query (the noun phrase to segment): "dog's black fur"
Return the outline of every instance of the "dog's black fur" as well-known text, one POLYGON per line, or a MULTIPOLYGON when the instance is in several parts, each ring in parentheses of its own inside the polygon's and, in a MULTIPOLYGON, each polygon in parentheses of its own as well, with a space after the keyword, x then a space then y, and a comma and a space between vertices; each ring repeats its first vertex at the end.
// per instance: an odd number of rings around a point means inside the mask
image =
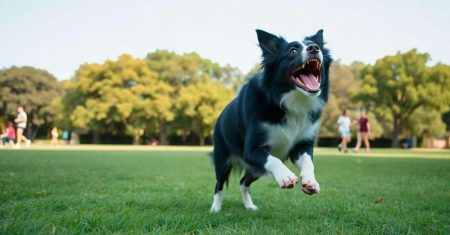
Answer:
MULTIPOLYGON (((325 103, 327 102, 329 85, 328 78, 329 67, 332 61, 328 49, 324 48, 323 31, 319 30, 315 35, 305 37, 302 42, 288 42, 284 39, 257 29, 258 42, 262 50, 262 65, 263 71, 254 76, 247 84, 243 86, 238 96, 223 110, 216 123, 214 131, 214 143, 213 160, 215 168, 217 182, 215 188, 215 193, 222 191, 224 183, 227 182, 232 168, 239 164, 245 169, 245 175, 241 180, 241 184, 248 186, 266 172, 264 166, 273 146, 267 144, 268 133, 261 123, 278 124, 283 125, 286 120, 286 108, 282 103, 282 96, 296 89, 301 93, 300 88, 291 81, 291 73, 305 62, 303 51, 308 45, 317 44, 323 56, 320 69, 320 92, 309 92, 312 96, 315 95, 325 103)), ((289 149, 288 156, 276 156, 283 160, 288 157, 293 161, 297 160, 300 154, 306 152, 312 157, 315 134, 311 138, 299 140, 289 149)), ((320 118, 321 110, 316 110, 307 114, 313 123, 320 118)), ((308 90, 301 95, 308 96, 308 90)), ((303 104, 298 102, 299 108, 303 104)))

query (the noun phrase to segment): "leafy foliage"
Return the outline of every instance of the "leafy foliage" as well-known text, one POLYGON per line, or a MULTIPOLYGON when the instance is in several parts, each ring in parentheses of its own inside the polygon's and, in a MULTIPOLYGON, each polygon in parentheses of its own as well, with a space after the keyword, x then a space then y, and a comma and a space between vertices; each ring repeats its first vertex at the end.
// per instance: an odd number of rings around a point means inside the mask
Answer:
POLYGON ((193 130, 198 136, 200 140, 200 146, 205 144, 204 138, 212 134, 213 127, 220 113, 226 105, 230 102, 233 97, 233 92, 231 89, 224 87, 221 83, 209 81, 207 80, 206 82, 193 84, 181 88, 179 97, 176 103, 176 108, 185 116, 190 120, 190 124, 189 128, 193 130))
POLYGON ((150 68, 158 73, 160 79, 168 83, 176 89, 176 90, 182 87, 181 86, 193 83, 203 82, 207 79, 212 79, 216 81, 219 81, 227 87, 232 87, 241 79, 242 75, 238 69, 230 66, 231 65, 222 66, 207 59, 201 57, 195 53, 188 53, 181 55, 164 50, 158 50, 147 55, 146 59, 150 68))
POLYGON ((138 144, 140 137, 147 131, 151 131, 156 132, 160 120, 171 121, 174 117, 174 113, 171 111, 172 101, 169 94, 174 91, 171 86, 157 79, 157 74, 149 69, 145 62, 127 55, 122 55, 115 61, 107 61, 103 65, 95 64, 86 64, 81 66, 76 73, 75 78, 69 81, 64 85, 67 92, 66 98, 64 99, 65 109, 74 111, 69 115, 73 127, 83 129, 91 129, 96 132, 102 133, 123 134, 134 136, 138 144))
MULTIPOLYGON (((181 138, 184 143, 188 137, 203 144, 211 134, 215 120, 223 108, 239 90, 240 86, 260 71, 260 65, 256 64, 245 76, 236 68, 229 65, 222 66, 194 53, 179 54, 164 50, 158 50, 147 55, 145 59, 138 59, 125 54, 114 60, 109 60, 101 64, 84 64, 79 67, 72 79, 59 82, 48 72, 30 67, 16 67, 0 70, 0 114, 4 120, 11 120, 16 114, 17 104, 23 104, 29 116, 30 126, 48 128, 55 124, 62 129, 93 133, 94 137, 104 134, 134 136, 134 143, 141 143, 143 137, 152 138, 159 135, 160 144, 168 144, 168 137, 181 138)), ((399 136, 427 134, 433 136, 442 136, 448 131, 450 102, 450 66, 441 63, 431 67, 426 64, 430 59, 429 54, 412 51, 384 57, 372 65, 366 65, 360 62, 345 65, 336 60, 330 70, 330 88, 329 101, 323 112, 319 137, 337 137, 336 121, 344 108, 349 109, 351 119, 357 121, 359 109, 367 109, 373 138, 383 136, 392 138, 394 146, 398 144, 399 136)))
POLYGON ((54 118, 57 112, 53 109, 52 104, 53 100, 58 99, 62 93, 62 88, 60 84, 54 76, 46 71, 30 67, 11 67, 11 68, 0 70, 0 114, 4 119, 11 120, 18 114, 16 110, 18 105, 23 105, 28 115, 28 122, 30 127, 34 130, 32 136, 34 136, 38 127, 49 128, 53 124, 54 118))
MULTIPOLYGON (((181 136, 185 139, 187 135, 195 133, 199 139, 201 145, 204 143, 204 138, 211 133, 212 127, 216 119, 225 105, 231 100, 233 92, 233 88, 236 88, 240 82, 242 76, 239 70, 228 65, 221 66, 207 59, 201 58, 197 53, 190 53, 181 55, 163 50, 160 50, 147 55, 146 59, 150 68, 158 73, 158 79, 171 85, 175 91, 170 94, 176 104, 173 108, 177 116, 173 122, 167 123, 167 132, 181 136)), ((160 139, 164 139, 166 130, 164 130, 160 139)))
POLYGON ((450 97, 450 71, 449 66, 441 65, 430 67, 426 65, 430 58, 429 54, 423 53, 418 53, 415 49, 404 53, 398 53, 392 56, 387 56, 379 60, 372 66, 367 66, 361 71, 362 81, 362 86, 354 96, 355 100, 364 101, 382 122, 387 130, 391 130, 392 146, 398 146, 399 142, 399 136, 418 109, 423 108, 431 111, 434 110, 440 113, 444 112, 449 109, 450 97))

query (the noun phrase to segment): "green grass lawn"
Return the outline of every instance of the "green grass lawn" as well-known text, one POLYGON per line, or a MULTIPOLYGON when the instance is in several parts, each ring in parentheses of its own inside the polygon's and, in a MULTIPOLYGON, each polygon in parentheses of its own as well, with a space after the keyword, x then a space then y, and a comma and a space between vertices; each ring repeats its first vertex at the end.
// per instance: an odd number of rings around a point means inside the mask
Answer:
MULTIPOLYGON (((82 151, 0 150, 0 233, 28 234, 33 233, 53 234, 88 233, 205 233, 298 234, 325 233, 354 234, 398 234, 416 233, 423 234, 450 234, 450 151, 441 151, 373 150, 373 154, 339 154, 333 149, 318 149, 315 159, 316 176, 321 186, 321 193, 317 196, 307 196, 297 187, 291 190, 279 189, 271 176, 253 183, 251 191, 252 199, 259 208, 257 212, 245 211, 241 201, 238 186, 238 176, 233 175, 229 188, 225 190, 222 211, 218 214, 209 213, 213 193, 214 177, 212 165, 206 151, 104 151, 86 150, 82 151)), ((296 169, 290 163, 289 168, 296 169)))

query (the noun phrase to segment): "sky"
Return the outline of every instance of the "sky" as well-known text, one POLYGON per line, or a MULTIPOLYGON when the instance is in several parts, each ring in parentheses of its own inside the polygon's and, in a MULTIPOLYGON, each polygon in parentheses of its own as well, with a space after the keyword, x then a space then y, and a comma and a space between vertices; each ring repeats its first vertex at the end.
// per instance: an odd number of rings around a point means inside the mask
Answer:
POLYGON ((288 41, 298 41, 320 29, 324 29, 324 37, 333 57, 346 64, 356 61, 367 63, 373 63, 384 56, 407 51, 413 48, 429 53, 432 59, 431 64, 441 62, 450 65, 450 0, 393 0, 389 1, 373 0, 350 0, 336 1, 314 0, 307 1, 299 0, 258 1, 230 0, 215 1, 199 0, 131 0, 125 1, 101 0, 0 0, 0 69, 16 66, 31 66, 46 70, 56 76, 59 80, 70 79, 82 63, 102 63, 107 60, 115 59, 120 55, 126 53, 138 58, 144 58, 146 54, 161 48, 179 53, 196 52, 203 57, 223 65, 229 64, 246 73, 261 60, 261 53, 258 46, 255 29, 261 29, 283 37, 288 41))

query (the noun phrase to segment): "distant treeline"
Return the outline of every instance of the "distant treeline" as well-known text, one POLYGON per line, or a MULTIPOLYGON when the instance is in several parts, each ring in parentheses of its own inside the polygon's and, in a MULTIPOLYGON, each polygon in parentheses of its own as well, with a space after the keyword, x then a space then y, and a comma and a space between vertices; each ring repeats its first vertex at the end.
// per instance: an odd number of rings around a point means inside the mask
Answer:
MULTIPOLYGON (((59 81, 51 74, 43 70, 30 67, 13 67, 0 70, 0 115, 5 120, 0 125, 5 126, 6 121, 11 120, 16 116, 16 108, 18 104, 24 105, 29 118, 29 127, 28 135, 33 138, 37 136, 45 137, 54 125, 61 130, 76 132, 81 136, 83 142, 88 141, 94 143, 123 143, 146 144, 157 139, 160 144, 201 144, 210 143, 213 126, 217 117, 228 102, 233 99, 241 86, 262 68, 257 64, 249 73, 244 74, 237 68, 227 65, 223 66, 201 57, 197 53, 179 54, 159 49, 140 60, 129 55, 123 55, 115 60, 108 60, 102 64, 82 64, 71 79, 59 81)), ((330 94, 328 104, 323 112, 322 125, 319 136, 328 139, 337 135, 336 120, 344 108, 350 109, 351 119, 356 120, 360 109, 366 109, 372 128, 372 138, 390 139, 393 146, 398 146, 400 138, 426 135, 439 137, 447 134, 450 123, 450 66, 443 64, 427 66, 430 56, 426 53, 419 53, 414 49, 408 52, 387 56, 376 61, 374 65, 355 62, 348 66, 336 61, 330 71, 330 94)))

